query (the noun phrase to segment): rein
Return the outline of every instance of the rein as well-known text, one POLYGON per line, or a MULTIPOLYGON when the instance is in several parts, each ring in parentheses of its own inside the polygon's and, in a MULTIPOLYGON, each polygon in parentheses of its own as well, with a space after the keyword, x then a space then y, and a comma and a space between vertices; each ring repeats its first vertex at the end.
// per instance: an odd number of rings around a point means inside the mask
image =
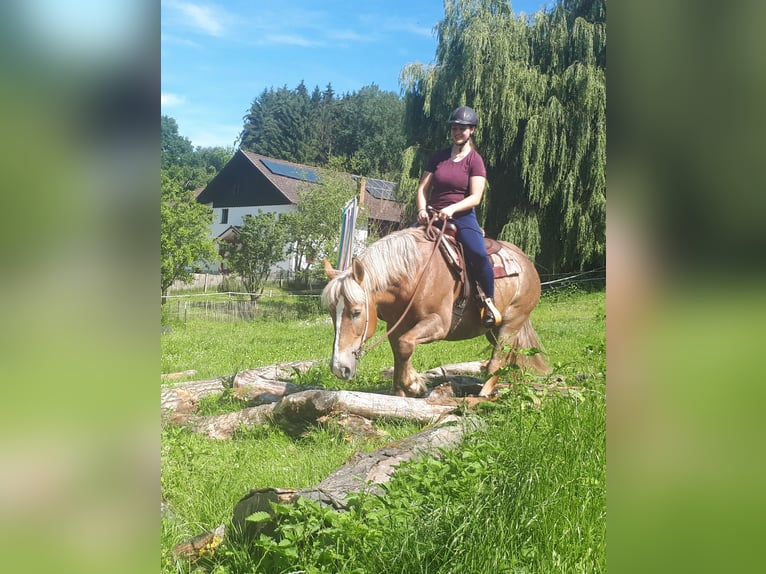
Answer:
POLYGON ((425 227, 424 233, 429 240, 433 241, 434 246, 426 262, 421 271, 416 283, 411 297, 406 307, 397 321, 376 341, 365 350, 365 338, 369 322, 369 303, 365 290, 365 307, 367 312, 366 319, 365 328, 362 335, 362 341, 358 349, 352 352, 358 361, 362 356, 380 344, 386 338, 399 326, 410 309, 411 308, 426 271, 430 264, 438 248, 439 242, 444 234, 446 222, 436 232, 434 224, 438 217, 438 212, 431 210, 431 215, 428 222, 425 227))

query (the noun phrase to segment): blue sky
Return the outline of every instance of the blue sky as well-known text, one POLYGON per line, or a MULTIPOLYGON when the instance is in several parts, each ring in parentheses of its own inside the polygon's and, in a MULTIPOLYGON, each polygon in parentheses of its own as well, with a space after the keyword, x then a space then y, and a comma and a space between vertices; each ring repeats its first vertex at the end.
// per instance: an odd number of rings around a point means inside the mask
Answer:
MULTIPOLYGON (((405 65, 412 62, 433 63, 437 44, 432 28, 444 15, 442 0, 161 0, 162 113, 177 119, 180 134, 190 139, 195 146, 232 146, 243 125, 243 118, 254 99, 266 89, 286 86, 292 90, 303 80, 310 93, 317 85, 323 90, 329 82, 337 95, 352 92, 374 83, 382 89, 399 93, 399 73, 405 65)), ((552 3, 545 0, 517 0, 511 2, 515 12, 535 13, 541 6, 552 3)))

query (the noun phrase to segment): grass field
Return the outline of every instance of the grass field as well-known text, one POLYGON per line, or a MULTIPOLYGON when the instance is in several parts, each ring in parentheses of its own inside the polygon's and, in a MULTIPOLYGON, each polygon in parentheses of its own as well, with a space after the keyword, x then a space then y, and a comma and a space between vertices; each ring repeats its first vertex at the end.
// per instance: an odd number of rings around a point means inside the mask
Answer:
MULTIPOLYGON (((376 425, 383 433, 380 439, 350 442, 333 430, 319 427, 297 440, 272 427, 240 432, 230 441, 215 441, 166 424, 162 430, 162 493, 170 511, 162 518, 162 572, 289 572, 406 573, 601 572, 605 571, 605 292, 586 292, 569 288, 545 293, 532 318, 558 379, 582 389, 577 398, 553 394, 533 398, 530 386, 519 385, 480 414, 489 422, 485 430, 472 433, 442 459, 408 463, 400 468, 385 497, 359 497, 351 511, 342 515, 308 505, 285 509, 275 538, 263 538, 247 544, 226 542, 212 556, 193 564, 173 558, 172 545, 228 521, 235 503, 252 488, 269 486, 300 487, 316 484, 357 450, 372 450, 391 440, 420 430, 415 424, 384 422, 376 425)), ((356 379, 345 384, 331 376, 326 365, 332 343, 330 317, 317 316, 285 323, 189 321, 162 335, 162 373, 196 369, 195 380, 229 374, 243 369, 289 361, 315 359, 323 362, 299 380, 331 388, 378 389, 391 387, 379 373, 392 365, 390 348, 384 343, 365 356, 356 379)), ((433 343, 417 348, 412 362, 421 371, 447 363, 485 359, 490 351, 483 337, 469 341, 433 343)), ((206 408, 216 408, 214 399, 206 401, 206 408)))

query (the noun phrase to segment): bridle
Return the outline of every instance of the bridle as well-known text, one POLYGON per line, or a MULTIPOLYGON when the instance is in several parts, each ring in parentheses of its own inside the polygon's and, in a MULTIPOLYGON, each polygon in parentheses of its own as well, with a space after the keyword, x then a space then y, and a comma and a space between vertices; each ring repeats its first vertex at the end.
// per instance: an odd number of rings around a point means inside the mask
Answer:
POLYGON ((365 346, 367 332, 369 327, 370 317, 369 301, 368 299, 366 290, 364 290, 365 318, 365 324, 364 329, 362 333, 360 343, 357 349, 352 352, 356 360, 359 361, 366 351, 364 351, 364 344, 365 346))
POLYGON ((424 230, 425 236, 435 244, 426 262, 421 271, 416 283, 409 301, 406 307, 396 322, 387 331, 365 350, 366 336, 369 323, 370 312, 368 295, 365 289, 364 293, 366 314, 365 327, 361 336, 361 341, 359 347, 352 353, 358 362, 365 354, 373 349, 381 343, 399 326, 410 309, 413 303, 426 271, 430 264, 437 250, 446 226, 446 220, 436 233, 434 224, 438 219, 438 212, 430 207, 429 209, 430 216, 424 230))

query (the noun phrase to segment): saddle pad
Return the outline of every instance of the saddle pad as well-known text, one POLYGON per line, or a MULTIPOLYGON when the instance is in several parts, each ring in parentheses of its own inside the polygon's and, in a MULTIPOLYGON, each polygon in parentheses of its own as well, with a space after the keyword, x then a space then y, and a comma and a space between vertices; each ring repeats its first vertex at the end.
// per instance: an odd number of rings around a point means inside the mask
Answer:
POLYGON ((494 253, 490 254, 490 258, 493 268, 494 277, 497 278, 519 275, 521 268, 511 252, 502 249, 494 253))
MULTIPOLYGON (((515 258, 513 253, 503 249, 501 244, 495 240, 490 238, 485 238, 486 246, 493 269, 494 278, 498 278, 519 275, 521 268, 515 258)), ((442 253, 451 269, 453 269, 459 278, 462 267, 462 262, 455 246, 455 240, 450 237, 442 237, 442 253)))

